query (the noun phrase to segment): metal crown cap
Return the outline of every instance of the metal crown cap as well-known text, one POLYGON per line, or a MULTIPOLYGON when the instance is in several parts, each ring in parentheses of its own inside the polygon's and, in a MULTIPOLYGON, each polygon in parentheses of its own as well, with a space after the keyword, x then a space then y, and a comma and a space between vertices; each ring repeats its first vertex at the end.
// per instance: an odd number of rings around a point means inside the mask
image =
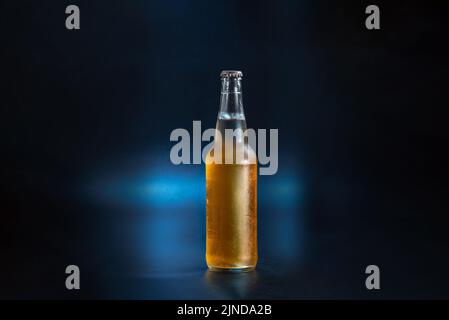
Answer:
POLYGON ((241 78, 243 77, 243 73, 241 71, 231 70, 225 70, 221 72, 220 77, 221 78, 241 78))

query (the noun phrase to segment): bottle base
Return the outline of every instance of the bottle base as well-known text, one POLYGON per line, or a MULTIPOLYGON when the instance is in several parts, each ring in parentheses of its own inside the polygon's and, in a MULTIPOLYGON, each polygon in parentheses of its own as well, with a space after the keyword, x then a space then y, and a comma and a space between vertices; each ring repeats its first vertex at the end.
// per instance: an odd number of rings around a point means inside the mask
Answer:
POLYGON ((214 272, 229 273, 240 273, 249 272, 255 270, 256 267, 255 266, 243 267, 222 267, 208 266, 208 268, 209 270, 214 272))

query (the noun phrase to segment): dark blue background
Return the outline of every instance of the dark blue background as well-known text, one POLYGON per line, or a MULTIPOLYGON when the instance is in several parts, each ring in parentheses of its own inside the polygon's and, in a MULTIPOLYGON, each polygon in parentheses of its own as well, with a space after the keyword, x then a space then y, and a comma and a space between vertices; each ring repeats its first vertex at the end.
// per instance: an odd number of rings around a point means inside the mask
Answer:
POLYGON ((1 152, 0 298, 130 298, 147 299, 292 298, 449 298, 448 217, 448 78, 447 9, 439 2, 426 4, 409 1, 377 3, 381 9, 381 30, 369 31, 364 27, 366 2, 296 1, 99 1, 2 1, 0 5, 1 65, 1 152), (224 69, 238 69, 244 72, 244 106, 250 128, 279 128, 279 172, 274 176, 259 176, 259 263, 257 272, 238 275, 207 273, 204 259, 205 239, 205 193, 204 166, 174 166, 169 161, 170 132, 177 127, 191 128, 193 120, 201 120, 205 129, 215 124, 219 100, 219 72, 224 69), (81 291, 65 290, 65 266, 73 263, 81 267, 81 291), (65 30, 65 6, 77 3, 81 10, 81 31, 65 30), (373 263, 381 268, 381 291, 365 290, 365 267, 373 263))

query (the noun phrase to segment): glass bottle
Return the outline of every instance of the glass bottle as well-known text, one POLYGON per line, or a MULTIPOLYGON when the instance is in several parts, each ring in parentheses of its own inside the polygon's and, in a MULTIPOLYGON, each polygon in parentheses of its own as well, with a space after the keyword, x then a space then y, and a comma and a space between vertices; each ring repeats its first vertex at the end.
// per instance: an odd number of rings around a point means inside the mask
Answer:
POLYGON ((246 135, 246 122, 243 108, 241 83, 242 71, 222 71, 221 76, 221 100, 215 133, 214 144, 206 157, 206 261, 210 270, 219 271, 249 271, 254 269, 257 263, 258 256, 257 249, 257 159, 255 151, 251 148, 246 135), (233 134, 233 139, 228 139, 229 132, 233 134))

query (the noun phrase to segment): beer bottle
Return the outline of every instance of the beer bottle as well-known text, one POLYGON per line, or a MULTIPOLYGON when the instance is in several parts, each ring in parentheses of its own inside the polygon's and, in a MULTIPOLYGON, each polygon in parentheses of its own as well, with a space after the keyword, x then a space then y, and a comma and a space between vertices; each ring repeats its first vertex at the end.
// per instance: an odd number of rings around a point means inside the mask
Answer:
POLYGON ((210 270, 217 271, 249 271, 254 269, 258 260, 257 244, 257 155, 248 142, 247 129, 242 100, 242 71, 222 71, 221 76, 221 95, 220 108, 216 125, 214 144, 206 157, 206 261, 210 270))

